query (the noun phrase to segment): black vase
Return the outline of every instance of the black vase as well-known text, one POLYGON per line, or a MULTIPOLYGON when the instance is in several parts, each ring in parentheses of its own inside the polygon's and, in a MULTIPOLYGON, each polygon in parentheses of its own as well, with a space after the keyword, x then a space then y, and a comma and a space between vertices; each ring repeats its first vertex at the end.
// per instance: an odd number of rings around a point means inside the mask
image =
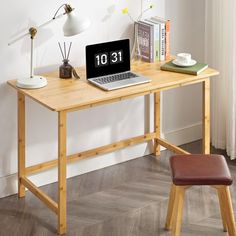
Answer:
POLYGON ((73 69, 71 65, 68 63, 69 61, 68 59, 64 59, 63 62, 64 63, 60 66, 59 71, 59 77, 63 79, 68 79, 72 78, 72 69, 73 69))

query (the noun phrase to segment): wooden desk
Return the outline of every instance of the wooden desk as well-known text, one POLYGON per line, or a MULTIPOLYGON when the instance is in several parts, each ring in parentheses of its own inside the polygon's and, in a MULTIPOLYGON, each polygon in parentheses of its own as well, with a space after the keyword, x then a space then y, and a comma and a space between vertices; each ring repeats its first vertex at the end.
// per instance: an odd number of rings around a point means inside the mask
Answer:
POLYGON ((160 71, 160 63, 154 63, 134 62, 131 69, 136 72, 152 79, 151 83, 130 87, 108 92, 100 89, 88 83, 85 78, 85 68, 79 69, 82 80, 62 80, 57 77, 57 72, 48 74, 48 83, 47 87, 35 90, 29 90, 21 89, 16 87, 16 80, 8 81, 8 84, 15 88, 18 94, 18 197, 25 197, 25 188, 27 188, 41 200, 53 211, 58 215, 58 233, 62 234, 66 232, 66 164, 93 156, 109 152, 142 142, 154 140, 154 153, 157 157, 160 153, 160 145, 176 153, 183 154, 189 153, 176 146, 160 138, 160 91, 162 91, 197 83, 202 83, 203 93, 203 113, 202 117, 203 125, 203 153, 209 153, 210 149, 210 77, 219 74, 216 70, 210 68, 197 76, 168 72, 160 71), (154 132, 144 134, 141 136, 135 137, 97 148, 68 156, 66 151, 67 113, 96 106, 120 101, 153 93, 154 95, 154 123, 154 132), (27 96, 51 110, 58 113, 58 159, 27 167, 25 165, 25 96, 27 96), (28 175, 57 166, 58 164, 58 203, 54 201, 44 193, 27 178, 28 175))

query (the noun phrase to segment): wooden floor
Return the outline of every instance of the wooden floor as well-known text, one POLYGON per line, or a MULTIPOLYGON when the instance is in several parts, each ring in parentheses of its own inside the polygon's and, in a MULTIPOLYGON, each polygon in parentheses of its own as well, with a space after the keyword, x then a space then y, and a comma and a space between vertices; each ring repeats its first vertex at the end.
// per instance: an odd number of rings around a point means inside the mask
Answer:
MULTIPOLYGON (((171 234, 163 229, 166 213, 170 183, 170 176, 168 160, 171 153, 167 151, 163 151, 161 155, 161 159, 156 159, 152 156, 148 156, 76 177, 68 179, 68 231, 67 235, 76 236, 167 236, 171 234)), ((57 220, 54 214, 28 191, 25 199, 19 200, 16 195, 5 198, 0 200, 0 236, 47 236, 56 235, 57 220)), ((182 236, 219 236, 228 234, 223 233, 219 209, 217 196, 214 190, 208 187, 196 187, 187 191, 182 228, 182 236)), ((229 162, 231 172, 235 181, 233 186, 231 187, 234 207, 236 209, 236 162, 229 162)), ((189 143, 183 147, 192 153, 199 153, 201 149, 200 142, 189 143)), ((57 184, 51 184, 41 188, 56 200, 57 184)), ((216 154, 217 150, 211 150, 216 154)))

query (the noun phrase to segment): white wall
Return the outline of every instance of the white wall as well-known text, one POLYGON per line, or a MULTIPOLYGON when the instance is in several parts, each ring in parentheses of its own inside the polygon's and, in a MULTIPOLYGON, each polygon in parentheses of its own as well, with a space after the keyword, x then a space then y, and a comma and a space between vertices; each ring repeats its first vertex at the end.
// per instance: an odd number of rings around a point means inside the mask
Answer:
MULTIPOLYGON (((203 62, 204 60, 205 14, 205 0, 166 0, 166 18, 171 19, 171 53, 174 55, 181 52, 187 52, 191 53, 194 59, 203 62)), ((189 141, 193 141, 201 137, 201 104, 202 106, 201 97, 201 85, 192 85, 186 87, 168 91, 163 93, 163 129, 164 133, 168 133, 171 139, 178 143, 178 139, 176 140, 176 135, 171 135, 176 129, 178 132, 178 136, 181 133, 185 134, 183 138, 189 141)))
MULTIPOLYGON (((49 1, 23 0, 19 2, 11 0, 2 3, 2 12, 0 16, 0 26, 2 30, 0 41, 0 62, 1 66, 0 89, 0 182, 0 198, 16 192, 17 153, 16 100, 16 95, 14 90, 6 85, 6 80, 28 76, 29 68, 29 39, 25 39, 10 47, 6 46, 9 40, 32 25, 44 22, 51 17, 56 9, 63 1, 53 0, 49 1)), ((149 123, 149 116, 144 117, 144 112, 147 108, 147 100, 142 97, 110 105, 102 106, 70 114, 68 125, 68 154, 77 152, 141 134, 146 130, 149 123)), ((76 66, 83 65, 85 57, 84 48, 87 44, 111 40, 126 37, 132 37, 132 27, 128 17, 120 14, 120 9, 128 4, 132 15, 136 17, 140 12, 139 0, 121 0, 117 1, 109 0, 97 1, 93 0, 81 1, 71 0, 70 3, 77 9, 79 13, 88 15, 94 21, 92 26, 87 32, 66 41, 73 41, 71 56, 71 63, 76 66)), ((203 60, 204 16, 204 1, 184 0, 147 0, 146 5, 153 1, 157 7, 149 15, 166 16, 172 20, 171 47, 171 52, 175 53, 183 51, 191 52, 197 60, 203 60)), ((163 93, 163 112, 162 116, 164 136, 179 144, 197 139, 200 135, 201 109, 200 86, 193 86, 163 93)), ((43 107, 27 99, 27 166, 57 158, 57 114, 49 111, 43 107)), ((37 36, 35 53, 37 72, 41 73, 57 69, 61 59, 57 43, 59 41, 64 41, 60 28, 63 19, 41 30, 37 36)), ((68 177, 76 175, 134 158, 150 153, 149 145, 142 144, 98 157, 81 161, 68 167, 68 177)), ((57 180, 57 171, 54 169, 32 177, 33 181, 38 185, 46 184, 57 180)))
MULTIPOLYGON (((26 0, 18 1, 10 0, 3 3, 0 18, 1 35, 0 40, 0 62, 1 66, 0 89, 0 165, 0 198, 16 192, 17 153, 16 94, 14 90, 5 84, 7 80, 25 77, 29 75, 29 54, 30 40, 26 38, 9 47, 7 45, 8 41, 23 32, 31 26, 46 21, 52 17, 57 7, 65 1, 54 0, 48 1, 26 0)), ((73 153, 141 134, 147 129, 144 123, 145 98, 138 98, 111 105, 107 105, 70 114, 68 125, 68 154, 73 153)), ((71 63, 75 66, 83 65, 85 60, 84 47, 88 44, 127 37, 132 37, 133 28, 128 17, 120 13, 122 8, 128 5, 134 18, 140 14, 140 2, 135 0, 123 0, 119 1, 107 0, 97 1, 93 0, 81 1, 71 0, 70 3, 76 8, 78 13, 89 16, 93 23, 91 28, 87 32, 66 41, 72 41, 71 63)), ((49 111, 45 108, 27 99, 27 138, 26 142, 27 146, 27 166, 57 158, 57 114, 49 111)), ((37 72, 41 73, 57 69, 62 59, 56 42, 65 40, 62 36, 61 29, 63 19, 39 31, 37 36, 35 53, 37 72)), ((145 143, 113 153, 82 161, 68 167, 68 177, 76 175, 141 156, 150 151, 145 143)), ((37 186, 56 181, 58 172, 54 169, 32 177, 37 186)), ((164 0, 153 1, 157 7, 148 14, 164 16, 164 0)), ((146 5, 152 2, 147 0, 146 5)))

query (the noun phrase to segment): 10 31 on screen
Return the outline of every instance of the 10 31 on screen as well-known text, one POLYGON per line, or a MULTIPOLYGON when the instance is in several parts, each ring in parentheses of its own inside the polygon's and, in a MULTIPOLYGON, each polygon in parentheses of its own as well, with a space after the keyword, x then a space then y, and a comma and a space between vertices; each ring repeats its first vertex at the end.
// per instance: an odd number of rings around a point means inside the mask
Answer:
POLYGON ((99 53, 95 55, 95 67, 100 67, 109 65, 113 65, 124 62, 123 61, 123 50, 118 50, 114 51, 108 52, 99 53))

